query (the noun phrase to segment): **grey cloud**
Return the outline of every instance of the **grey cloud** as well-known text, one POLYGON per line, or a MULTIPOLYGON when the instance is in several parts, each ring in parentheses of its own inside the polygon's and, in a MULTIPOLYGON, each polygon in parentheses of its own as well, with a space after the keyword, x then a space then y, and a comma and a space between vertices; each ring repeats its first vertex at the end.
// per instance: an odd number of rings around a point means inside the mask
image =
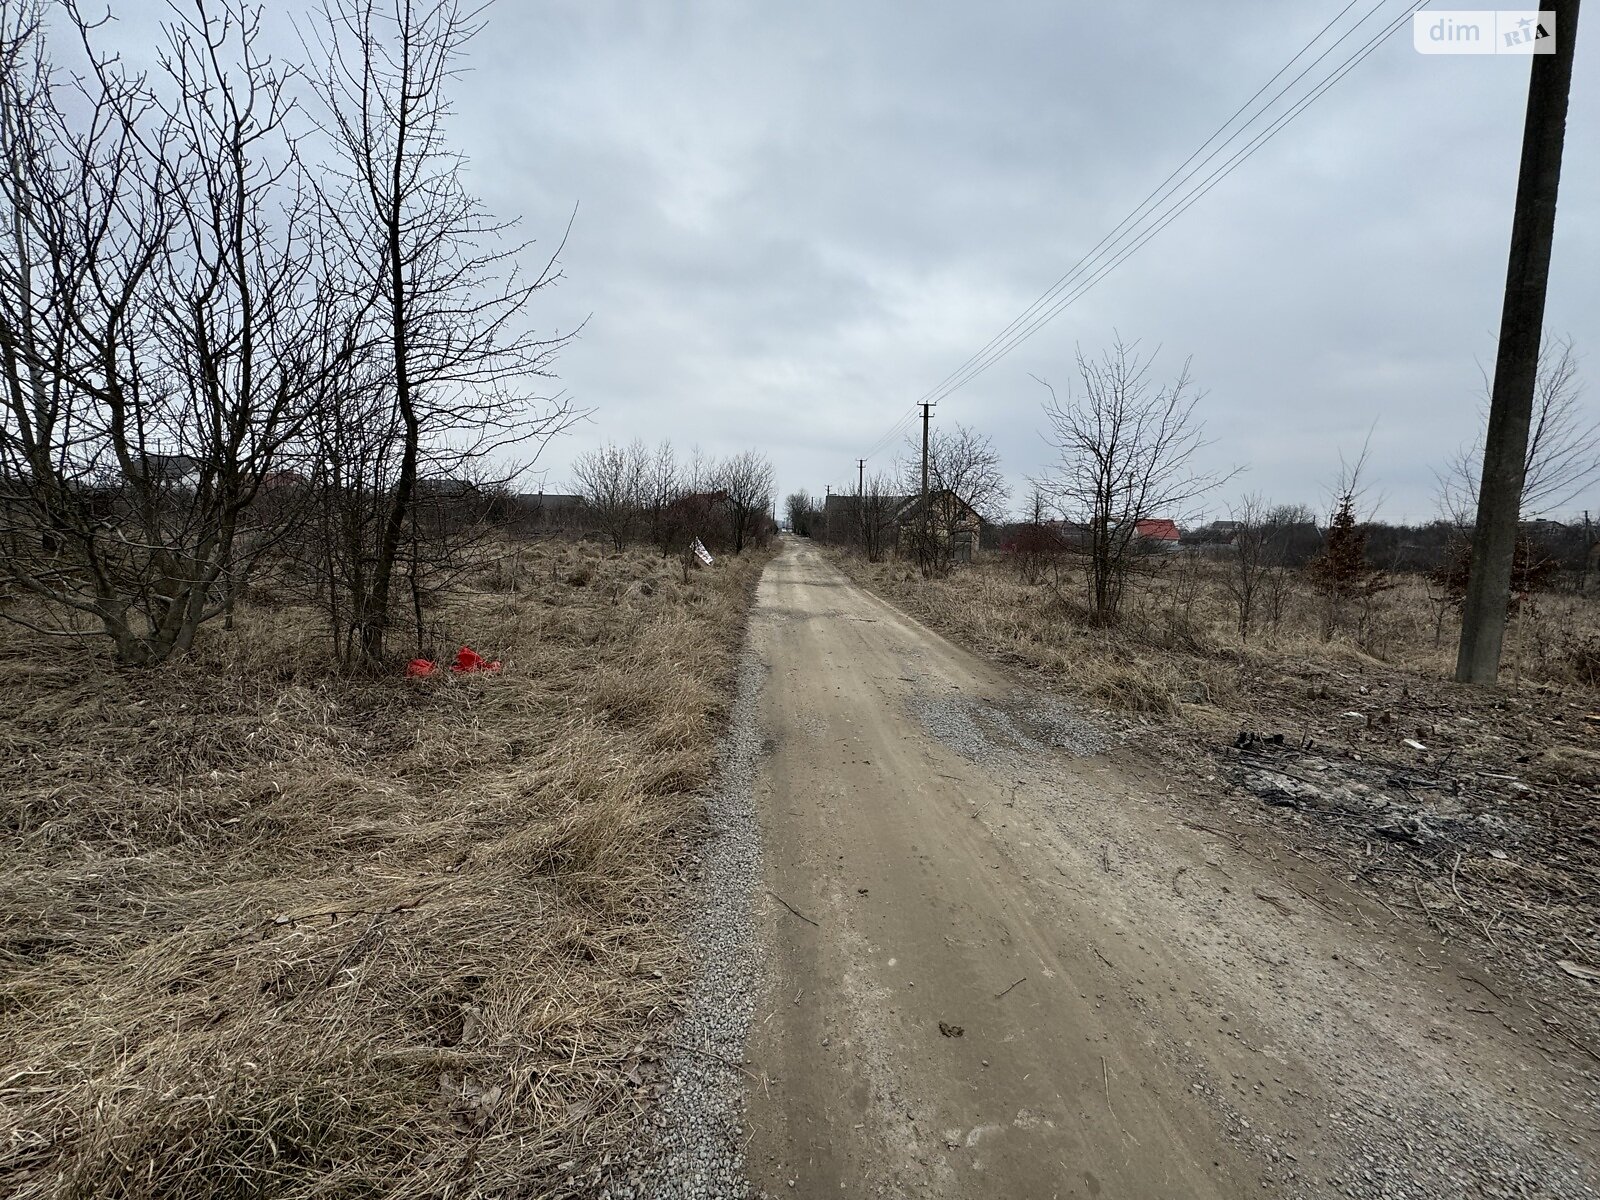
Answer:
MULTIPOLYGON (((572 456, 601 438, 666 437, 720 454, 755 444, 773 455, 784 490, 853 482, 855 458, 917 398, 1029 305, 1340 7, 1245 0, 1064 5, 1043 1, 795 4, 499 0, 457 89, 458 126, 477 190, 547 251, 578 204, 562 285, 536 307, 551 329, 594 317, 562 362, 563 384, 597 410, 595 422, 550 449, 545 465, 562 481, 572 456)), ((1217 463, 1250 465, 1238 488, 1309 502, 1374 424, 1372 471, 1392 517, 1432 515, 1432 468, 1473 432, 1479 376, 1498 318, 1528 66, 1520 59, 1419 57, 1404 30, 1207 196, 1031 341, 939 407, 938 420, 969 422, 993 434, 1017 483, 1044 463, 1036 374, 1066 383, 1076 342, 1096 350, 1117 330, 1161 347, 1169 369, 1192 354, 1217 463)), ((1600 311, 1594 287, 1600 141, 1586 133, 1600 98, 1600 58, 1580 47, 1548 319, 1600 363, 1600 311)))

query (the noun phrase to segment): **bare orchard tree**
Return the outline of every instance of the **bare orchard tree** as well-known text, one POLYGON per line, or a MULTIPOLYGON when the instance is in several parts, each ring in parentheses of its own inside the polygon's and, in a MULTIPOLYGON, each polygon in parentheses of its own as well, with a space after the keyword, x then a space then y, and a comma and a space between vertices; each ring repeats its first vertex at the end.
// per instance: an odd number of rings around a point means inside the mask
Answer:
POLYGON ((672 443, 664 439, 648 457, 642 473, 640 503, 648 538, 665 557, 677 548, 671 535, 670 509, 683 489, 683 480, 672 443))
POLYGON ((615 549, 622 550, 636 534, 640 525, 640 500, 647 460, 641 446, 637 449, 607 443, 579 455, 573 463, 575 493, 582 499, 592 524, 610 539, 615 549))
POLYGON ((733 553, 741 553, 746 544, 757 544, 761 542, 773 501, 775 478, 773 466, 766 457, 753 450, 747 450, 733 456, 720 464, 714 475, 716 489, 724 493, 733 553))
POLYGON ((1233 539, 1229 547, 1225 585, 1234 604, 1240 641, 1246 642, 1257 614, 1257 607, 1268 588, 1267 578, 1272 566, 1268 507, 1259 494, 1245 495, 1230 511, 1233 539))
MULTIPOLYGON (((925 571, 947 570, 964 539, 970 534, 973 517, 992 522, 1004 507, 1009 492, 998 453, 989 437, 959 423, 951 427, 932 429, 928 444, 928 473, 929 503, 925 513, 916 502, 907 511, 907 533, 917 558, 925 571)), ((917 498, 921 491, 921 443, 917 438, 907 440, 907 456, 900 471, 907 493, 917 498)))
POLYGON ((0 530, 6 574, 53 614, 44 632, 78 632, 83 617, 112 639, 119 662, 147 665, 188 649, 202 624, 228 610, 234 585, 280 532, 251 524, 251 506, 299 430, 328 362, 333 310, 312 235, 315 215, 291 133, 284 74, 257 48, 259 11, 240 0, 195 0, 172 8, 152 76, 135 76, 98 46, 98 28, 70 4, 53 11, 75 33, 88 68, 64 86, 47 59, 38 7, 0 6, 0 210, 6 231, 0 257, 0 530))
POLYGON ((1051 429, 1047 435, 1059 459, 1040 482, 1058 514, 1082 530, 1087 596, 1093 616, 1105 622, 1117 619, 1128 573, 1137 549, 1137 522, 1147 519, 1183 520, 1196 499, 1218 488, 1233 474, 1200 470, 1196 456, 1207 444, 1195 410, 1201 396, 1192 383, 1187 359, 1172 382, 1158 385, 1152 377, 1155 355, 1141 356, 1137 344, 1118 339, 1097 359, 1078 351, 1076 364, 1083 390, 1062 400, 1045 380, 1038 380, 1050 394, 1043 408, 1051 429))
POLYGON ((785 502, 785 512, 792 531, 798 536, 811 537, 813 532, 811 528, 813 517, 817 510, 815 502, 807 490, 802 489, 787 495, 785 502))
POLYGON ((880 472, 868 477, 864 481, 860 505, 858 534, 862 550, 871 562, 882 562, 893 548, 896 530, 896 518, 901 499, 893 476, 880 472))
MULTIPOLYGON (((1525 461, 1522 512, 1528 516, 1560 510, 1600 477, 1600 420, 1584 410, 1578 357, 1571 336, 1560 337, 1545 333, 1537 365, 1533 413, 1525 461)), ((1442 511, 1459 529, 1470 532, 1476 521, 1479 479, 1483 458, 1483 432, 1481 428, 1473 442, 1457 451, 1437 475, 1442 511)), ((1485 375, 1482 394, 1482 419, 1486 427, 1490 383, 1485 375)))
POLYGON ((463 47, 479 30, 482 5, 443 0, 322 0, 313 51, 327 60, 317 84, 336 158, 327 172, 323 198, 331 221, 344 237, 349 288, 372 300, 369 340, 380 352, 387 374, 385 393, 397 414, 398 453, 381 457, 382 474, 365 483, 384 499, 360 589, 350 597, 361 656, 371 664, 383 659, 397 567, 403 555, 420 473, 427 458, 432 475, 451 477, 501 448, 538 449, 579 417, 568 399, 536 390, 533 381, 549 378, 557 352, 572 335, 538 338, 525 323, 533 296, 560 279, 555 251, 532 276, 519 276, 516 265, 527 245, 506 245, 509 226, 490 217, 464 184, 461 159, 447 141, 448 93, 463 47))

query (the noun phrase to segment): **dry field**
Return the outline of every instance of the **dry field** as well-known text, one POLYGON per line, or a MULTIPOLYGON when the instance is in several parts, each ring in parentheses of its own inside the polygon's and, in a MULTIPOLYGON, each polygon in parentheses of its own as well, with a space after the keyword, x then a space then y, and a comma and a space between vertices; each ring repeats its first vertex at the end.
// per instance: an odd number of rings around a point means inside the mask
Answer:
POLYGON ((261 608, 242 611, 236 632, 211 631, 190 660, 152 672, 119 672, 75 645, 46 645, 1 626, 0 807, 6 845, 0 879, 0 1195, 36 1197, 273 1197, 559 1195, 585 1190, 627 1126, 631 1097, 685 970, 673 929, 676 865, 700 818, 695 793, 709 774, 761 554, 725 559, 681 585, 678 565, 647 553, 555 544, 523 548, 430 615, 437 629, 505 663, 501 674, 414 680, 339 677, 308 613, 261 608))
POLYGON ((874 564, 837 554, 841 567, 906 611, 981 653, 1010 662, 1046 686, 1099 711, 1129 732, 1126 753, 1182 774, 1178 792, 1196 815, 1220 803, 1349 882, 1369 889, 1388 905, 1532 981, 1595 1038, 1600 1036, 1600 659, 1600 597, 1544 595, 1513 621, 1501 689, 1470 689, 1450 681, 1458 623, 1431 602, 1422 581, 1403 578, 1324 640, 1319 600, 1296 578, 1285 592, 1276 628, 1259 629, 1242 645, 1219 565, 1172 557, 1134 581, 1120 626, 1106 630, 1087 621, 1073 591, 1023 583, 1008 563, 991 559, 927 582, 904 563, 874 564))

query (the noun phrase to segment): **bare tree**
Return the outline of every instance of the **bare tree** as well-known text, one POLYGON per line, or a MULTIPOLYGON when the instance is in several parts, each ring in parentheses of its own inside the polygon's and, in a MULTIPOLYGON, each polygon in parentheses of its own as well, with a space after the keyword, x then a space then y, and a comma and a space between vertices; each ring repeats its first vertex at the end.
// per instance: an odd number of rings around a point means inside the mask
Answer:
POLYGON ((670 508, 683 489, 683 480, 671 441, 663 440, 644 465, 641 481, 641 507, 649 538, 665 558, 675 547, 670 534, 668 515, 670 508))
POLYGON ((574 462, 575 490, 583 501, 592 523, 610 538, 615 549, 622 550, 638 529, 640 517, 640 500, 644 466, 642 452, 608 443, 577 456, 574 462))
POLYGON ((1271 569, 1269 511, 1265 503, 1257 493, 1244 497, 1229 513, 1234 526, 1225 580, 1228 591, 1234 603, 1240 640, 1247 642, 1260 595, 1266 589, 1266 578, 1271 569))
POLYGON ((746 543, 760 541, 772 505, 775 479, 774 470, 769 460, 754 450, 747 450, 733 456, 721 464, 713 475, 719 490, 724 493, 730 525, 733 553, 741 553, 746 543))
MULTIPOLYGON (((1578 357, 1571 337, 1545 334, 1538 359, 1531 426, 1525 461, 1522 509, 1525 516, 1557 511, 1600 478, 1600 419, 1591 418, 1584 409, 1578 357)), ((1437 473, 1442 511, 1459 529, 1470 531, 1476 522, 1479 477, 1483 460, 1483 432, 1481 428, 1474 440, 1451 456, 1443 470, 1437 473)), ((1481 414, 1486 425, 1490 382, 1484 375, 1481 414)))
POLYGON ((785 512, 792 531, 798 536, 810 537, 813 533, 812 524, 817 511, 815 501, 806 490, 802 489, 788 495, 785 501, 785 512))
POLYGON ((1042 487, 1036 482, 1031 486, 1027 508, 1024 519, 1014 533, 1009 549, 1024 582, 1033 585, 1056 575, 1065 547, 1064 539, 1050 516, 1049 503, 1042 487))
POLYGON ((464 464, 510 446, 538 448, 581 416, 566 397, 530 390, 531 381, 550 377, 556 353, 572 335, 539 338, 525 324, 534 294, 558 281, 560 245, 535 275, 521 277, 516 264, 527 245, 505 245, 508 224, 493 220, 464 185, 461 160, 447 141, 448 86, 464 46, 480 29, 481 6, 445 0, 322 0, 314 41, 329 65, 316 81, 326 112, 325 130, 338 150, 323 193, 326 211, 347 245, 345 264, 354 294, 373 298, 369 337, 382 354, 399 433, 398 453, 381 457, 382 474, 366 484, 384 497, 369 564, 351 601, 361 654, 370 663, 383 658, 396 566, 402 556, 418 480, 423 471, 446 478, 461 473, 464 464))
POLYGON ((860 504, 859 527, 862 550, 871 562, 882 562, 894 546, 897 512, 902 500, 891 475, 880 472, 865 478, 860 504))
POLYGON ((172 10, 153 77, 136 76, 97 47, 97 27, 69 3, 61 9, 89 64, 66 102, 45 53, 38 8, 25 5, 1 9, 0 202, 7 234, 0 266, 0 369, 5 382, 0 434, 0 523, 9 577, 68 621, 46 632, 75 632, 72 615, 88 616, 113 640, 120 662, 144 665, 188 649, 202 623, 230 609, 234 587, 278 533, 250 523, 251 505, 300 429, 328 364, 333 305, 316 249, 315 215, 288 122, 287 76, 257 49, 259 13, 241 0, 197 0, 172 10))
MULTIPOLYGON (((929 500, 926 513, 914 505, 907 523, 914 553, 925 571, 947 570, 962 547, 977 532, 971 528, 973 514, 983 521, 993 521, 1003 508, 1010 492, 992 439, 964 425, 932 429, 928 442, 928 476, 929 500)), ((901 472, 906 491, 920 500, 921 477, 920 438, 907 442, 908 455, 901 472)))
POLYGON ((1194 389, 1187 360, 1172 383, 1157 385, 1151 377, 1155 356, 1140 356, 1137 342, 1127 343, 1118 338, 1099 358, 1076 354, 1083 394, 1062 399, 1041 379, 1050 396, 1044 407, 1058 461, 1040 482, 1057 513, 1083 531, 1087 592, 1091 610, 1099 620, 1114 620, 1119 612, 1128 571, 1137 551, 1137 522, 1154 517, 1182 521, 1195 500, 1220 486, 1235 474, 1199 470, 1196 457, 1207 444, 1195 410, 1201 395, 1194 389))

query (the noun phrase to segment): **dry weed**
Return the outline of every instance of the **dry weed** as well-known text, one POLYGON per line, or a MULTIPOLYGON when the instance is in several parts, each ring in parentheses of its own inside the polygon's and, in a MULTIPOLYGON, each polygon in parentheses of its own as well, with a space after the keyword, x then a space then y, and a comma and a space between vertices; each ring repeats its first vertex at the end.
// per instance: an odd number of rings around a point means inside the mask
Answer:
POLYGON ((8 632, 0 650, 0 682, 13 701, 1 723, 0 823, 10 844, 0 875, 0 1181, 6 1194, 31 1197, 255 1197, 551 1195, 593 1176, 629 1122, 649 1071, 645 1033, 671 1010, 683 965, 671 931, 672 866, 699 819, 692 793, 708 774, 759 558, 728 559, 682 586, 677 566, 640 551, 615 556, 585 545, 515 549, 434 615, 439 626, 505 664, 501 674, 404 683, 333 675, 309 614, 251 609, 233 633, 214 633, 189 661, 142 674, 116 672, 87 653, 40 648, 8 632))

